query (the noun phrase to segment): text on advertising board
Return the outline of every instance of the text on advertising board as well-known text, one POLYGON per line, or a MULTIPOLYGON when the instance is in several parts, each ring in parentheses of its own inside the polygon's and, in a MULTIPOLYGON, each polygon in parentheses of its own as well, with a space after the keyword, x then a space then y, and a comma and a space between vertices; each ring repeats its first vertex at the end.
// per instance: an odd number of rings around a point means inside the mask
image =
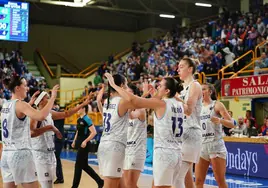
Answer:
POLYGON ((241 77, 237 78, 223 79, 221 82, 222 87, 221 91, 222 97, 230 97, 243 96, 247 96, 268 95, 268 76, 266 73, 265 75, 253 76, 241 77))

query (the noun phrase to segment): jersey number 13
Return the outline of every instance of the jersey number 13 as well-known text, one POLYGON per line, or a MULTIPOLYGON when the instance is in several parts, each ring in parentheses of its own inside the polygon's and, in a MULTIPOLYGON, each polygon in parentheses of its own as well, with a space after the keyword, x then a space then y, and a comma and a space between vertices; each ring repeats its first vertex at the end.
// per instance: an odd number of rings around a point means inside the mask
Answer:
POLYGON ((182 135, 183 131, 182 123, 183 125, 183 119, 179 117, 178 118, 174 117, 172 117, 172 123, 173 121, 172 125, 173 135, 176 137, 180 137, 182 135))

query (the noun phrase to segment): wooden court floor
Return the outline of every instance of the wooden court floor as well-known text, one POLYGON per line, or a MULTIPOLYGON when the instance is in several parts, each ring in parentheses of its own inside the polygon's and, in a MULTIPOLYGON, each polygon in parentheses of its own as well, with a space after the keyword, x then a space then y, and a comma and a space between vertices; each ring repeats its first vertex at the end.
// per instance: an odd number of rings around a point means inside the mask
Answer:
MULTIPOLYGON (((72 161, 64 160, 62 160, 63 169, 64 177, 64 184, 60 184, 53 186, 56 188, 71 188, 72 184, 73 177, 74 171, 74 164, 76 164, 72 161)), ((79 187, 82 188, 97 188, 97 185, 94 180, 90 177, 84 172, 83 172, 79 187)), ((152 182, 152 176, 142 174, 139 180, 138 185, 139 188, 151 188, 152 182)), ((98 171, 98 167, 96 166, 91 165, 94 169, 97 173, 98 171)), ((0 188, 2 188, 3 187, 2 182, 2 176, 0 176, 1 180, 0 178, 1 183, 0 184, 0 188)), ((205 186, 205 188, 213 188, 216 186, 205 186)), ((20 187, 22 186, 17 186, 20 187)))

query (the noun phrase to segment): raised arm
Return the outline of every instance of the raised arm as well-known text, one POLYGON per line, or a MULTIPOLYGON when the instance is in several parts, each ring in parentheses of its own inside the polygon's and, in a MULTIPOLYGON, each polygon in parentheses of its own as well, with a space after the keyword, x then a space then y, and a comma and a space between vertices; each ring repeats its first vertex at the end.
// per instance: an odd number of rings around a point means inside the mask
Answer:
POLYGON ((118 92, 120 96, 131 103, 135 109, 144 108, 156 109, 158 108, 165 107, 165 102, 159 99, 155 98, 153 98, 147 99, 136 96, 131 93, 128 92, 122 88, 118 86, 114 83, 114 80, 111 74, 107 73, 105 73, 105 77, 106 76, 108 80, 110 85, 118 92))
POLYGON ((83 106, 88 105, 93 96, 93 95, 91 92, 83 103, 75 107, 63 112, 51 111, 52 116, 53 120, 63 119, 71 116, 80 110, 83 106))
POLYGON ((102 87, 97 96, 97 106, 99 110, 100 113, 103 114, 103 111, 102 100, 105 88, 104 84, 102 84, 102 87))
POLYGON ((44 120, 48 115, 50 112, 52 108, 57 95, 57 90, 59 89, 59 85, 55 85, 52 90, 52 94, 51 97, 49 101, 43 109, 39 110, 37 110, 31 107, 30 104, 23 101, 18 101, 16 105, 16 113, 19 118, 24 117, 25 115, 30 117, 30 118, 35 120, 40 121, 44 120))
POLYGON ((133 111, 130 112, 129 117, 132 119, 137 119, 137 118, 142 121, 145 121, 146 117, 146 111, 143 107, 143 109, 140 109, 133 111))
POLYGON ((183 104, 184 108, 184 113, 189 116, 192 114, 194 107, 195 107, 198 100, 201 96, 201 87, 198 83, 194 82, 195 83, 192 83, 189 93, 190 93, 188 100, 183 104))
POLYGON ((235 127, 231 117, 230 116, 228 112, 225 107, 221 102, 217 101, 215 105, 215 111, 219 114, 220 114, 222 118, 214 117, 211 118, 211 121, 216 124, 220 124, 224 125, 224 126, 229 128, 233 128, 235 127))
POLYGON ((32 96, 29 102, 29 105, 33 106, 31 105, 33 105, 35 100, 36 100, 37 96, 40 92, 39 90, 35 92, 32 96))

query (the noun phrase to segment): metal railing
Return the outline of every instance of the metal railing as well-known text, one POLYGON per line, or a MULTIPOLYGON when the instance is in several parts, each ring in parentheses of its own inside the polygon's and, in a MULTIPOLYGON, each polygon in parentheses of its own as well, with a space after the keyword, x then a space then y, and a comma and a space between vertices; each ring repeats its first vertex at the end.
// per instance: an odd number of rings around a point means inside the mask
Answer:
POLYGON ((266 40, 262 42, 255 47, 255 58, 256 58, 260 57, 258 55, 258 48, 260 51, 261 52, 260 48, 267 44, 268 42, 267 40, 266 40))
POLYGON ((234 78, 238 76, 239 74, 252 73, 266 71, 268 70, 268 68, 264 68, 256 69, 255 66, 255 62, 261 58, 254 58, 251 62, 237 72, 230 77, 230 78, 234 78), (248 69, 249 68, 251 69, 248 69))
POLYGON ((243 58, 249 55, 252 55, 252 58, 250 59, 254 59, 255 55, 253 51, 254 50, 251 50, 247 52, 246 53, 239 57, 229 64, 224 67, 218 71, 218 80, 220 80, 226 76, 227 75, 231 75, 236 73, 234 72, 226 72, 224 71, 228 68, 231 68, 234 64, 243 58))
POLYGON ((44 57, 37 48, 36 51, 36 52, 40 58, 43 63, 45 67, 49 73, 51 77, 55 77, 54 73, 52 72, 47 62, 44 57))

